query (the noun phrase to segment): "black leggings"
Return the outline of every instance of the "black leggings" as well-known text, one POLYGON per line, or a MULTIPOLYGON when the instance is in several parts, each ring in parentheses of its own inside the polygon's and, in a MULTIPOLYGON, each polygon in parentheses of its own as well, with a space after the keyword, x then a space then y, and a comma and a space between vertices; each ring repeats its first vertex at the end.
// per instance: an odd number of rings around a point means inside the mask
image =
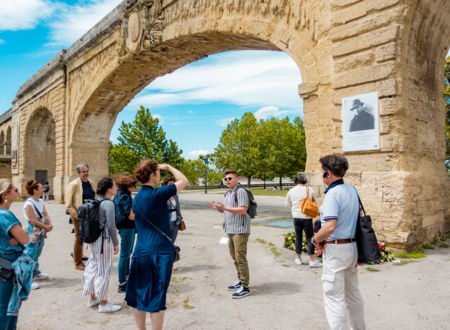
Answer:
POLYGON ((308 255, 314 255, 315 248, 311 241, 314 234, 313 229, 312 219, 306 219, 294 218, 294 226, 296 234, 295 249, 296 253, 300 255, 302 252, 303 230, 304 230, 307 242, 308 251, 308 255))

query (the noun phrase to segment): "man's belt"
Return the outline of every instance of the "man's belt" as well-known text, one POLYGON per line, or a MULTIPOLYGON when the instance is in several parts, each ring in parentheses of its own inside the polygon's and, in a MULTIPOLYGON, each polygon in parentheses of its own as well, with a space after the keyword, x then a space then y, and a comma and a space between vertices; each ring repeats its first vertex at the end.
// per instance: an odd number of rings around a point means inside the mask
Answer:
POLYGON ((326 241, 325 244, 346 244, 354 242, 356 242, 356 239, 352 239, 348 238, 349 239, 338 239, 330 241, 326 241))

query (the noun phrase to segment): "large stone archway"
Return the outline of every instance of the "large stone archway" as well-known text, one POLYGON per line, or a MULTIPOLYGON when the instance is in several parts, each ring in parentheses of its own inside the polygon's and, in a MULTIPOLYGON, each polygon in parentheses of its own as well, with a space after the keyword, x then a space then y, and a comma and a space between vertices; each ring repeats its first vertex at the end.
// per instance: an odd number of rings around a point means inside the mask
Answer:
MULTIPOLYGON (((55 132, 56 126, 52 115, 46 108, 39 108, 33 112, 28 122, 25 134, 25 151, 23 161, 24 164, 22 186, 28 179, 33 179, 38 181, 42 184, 48 182, 53 193, 53 180, 56 174, 56 139, 55 132)), ((25 196, 24 191, 21 195, 25 196)))
POLYGON ((62 51, 19 90, 12 111, 13 173, 19 182, 28 171, 24 161, 27 148, 24 132, 34 110, 45 104, 55 119, 56 160, 54 190, 58 200, 63 201, 64 187, 74 176, 76 163, 83 161, 90 163, 92 176, 96 178, 107 173, 107 154, 109 133, 117 115, 138 92, 153 80, 186 64, 212 54, 228 50, 261 49, 286 52, 298 64, 303 80, 298 93, 303 99, 308 158, 306 169, 319 192, 323 191, 319 173, 318 159, 324 154, 342 151, 341 98, 369 92, 379 92, 380 150, 345 153, 352 165, 346 179, 357 186, 381 239, 399 246, 415 246, 447 230, 450 210, 449 182, 444 169, 444 104, 441 96, 444 58, 450 43, 450 2, 443 0, 384 0, 378 1, 356 0, 266 0, 258 2, 234 0, 193 1, 155 0, 129 0, 124 2, 69 48, 62 51))

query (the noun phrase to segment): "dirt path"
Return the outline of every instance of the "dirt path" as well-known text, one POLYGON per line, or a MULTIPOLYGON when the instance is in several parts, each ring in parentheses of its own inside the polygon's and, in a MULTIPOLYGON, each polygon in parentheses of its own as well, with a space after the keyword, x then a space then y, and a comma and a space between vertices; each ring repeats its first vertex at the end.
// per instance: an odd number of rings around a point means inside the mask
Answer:
MULTIPOLYGON (((211 200, 220 201, 223 197, 219 194, 184 193, 180 197, 183 213, 188 229, 180 234, 177 242, 181 247, 182 259, 173 275, 167 299, 165 329, 328 329, 323 308, 320 274, 322 269, 311 269, 307 266, 294 265, 294 252, 281 248, 282 239, 281 235, 293 229, 284 229, 253 225, 248 250, 252 295, 240 300, 233 300, 225 287, 235 281, 235 271, 226 245, 218 244, 223 235, 221 215, 209 209, 207 203, 211 200), (268 245, 263 242, 276 244, 276 251, 272 251, 268 245)), ((367 329, 448 329, 450 322, 449 306, 450 302, 450 249, 427 250, 427 258, 400 267, 389 264, 374 266, 379 272, 370 272, 367 267, 360 267, 359 273, 360 287, 365 303, 367 329)), ((47 240, 40 262, 42 270, 50 276, 50 280, 41 282, 41 288, 32 292, 29 298, 21 308, 18 325, 19 329, 135 329, 132 311, 123 301, 124 295, 117 293, 117 257, 115 257, 109 292, 109 300, 114 303, 121 303, 123 308, 120 312, 112 314, 101 314, 86 307, 88 298, 82 295, 81 272, 74 269, 70 254, 73 244, 73 237, 63 205, 49 203, 47 207, 54 220, 55 228, 47 240)), ((284 209, 282 197, 257 197, 259 204, 258 208, 263 217, 256 219, 255 224, 262 224, 271 219, 289 216, 289 212, 284 209)), ((22 203, 14 203, 12 210, 22 220, 22 203)))

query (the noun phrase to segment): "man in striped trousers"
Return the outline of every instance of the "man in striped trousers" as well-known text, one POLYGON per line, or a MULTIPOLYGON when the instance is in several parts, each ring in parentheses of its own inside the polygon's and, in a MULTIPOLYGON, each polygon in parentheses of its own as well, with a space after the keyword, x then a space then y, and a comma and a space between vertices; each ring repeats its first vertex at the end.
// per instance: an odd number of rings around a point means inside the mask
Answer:
POLYGON ((209 206, 224 214, 224 227, 229 239, 228 243, 231 257, 233 258, 237 273, 238 280, 232 285, 228 286, 228 291, 236 291, 232 296, 233 299, 238 299, 250 295, 249 284, 249 272, 247 258, 247 245, 250 232, 250 216, 246 213, 250 202, 246 190, 241 187, 237 173, 233 170, 225 170, 224 180, 229 190, 225 193, 224 202, 220 203, 211 202, 209 206))

